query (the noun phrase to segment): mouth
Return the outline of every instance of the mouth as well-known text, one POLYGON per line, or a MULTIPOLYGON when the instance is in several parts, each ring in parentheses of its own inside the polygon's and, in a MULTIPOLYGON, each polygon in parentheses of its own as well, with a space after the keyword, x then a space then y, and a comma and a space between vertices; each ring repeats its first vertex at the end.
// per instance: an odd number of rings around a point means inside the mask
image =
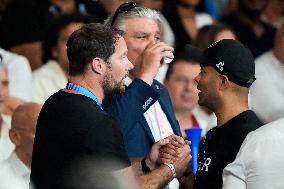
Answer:
POLYGON ((193 95, 193 93, 189 92, 185 93, 183 93, 182 96, 184 99, 191 99, 193 95))

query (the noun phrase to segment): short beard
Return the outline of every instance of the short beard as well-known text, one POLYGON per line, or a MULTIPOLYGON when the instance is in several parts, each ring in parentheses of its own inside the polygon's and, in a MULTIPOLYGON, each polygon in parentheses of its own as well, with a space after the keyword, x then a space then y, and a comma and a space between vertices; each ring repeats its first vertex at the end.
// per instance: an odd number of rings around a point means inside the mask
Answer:
POLYGON ((102 85, 104 92, 105 97, 110 96, 117 94, 120 94, 125 92, 125 86, 123 82, 124 82, 125 76, 121 81, 117 82, 115 82, 112 86, 111 81, 114 81, 113 77, 110 75, 108 74, 104 76, 102 83, 102 85))

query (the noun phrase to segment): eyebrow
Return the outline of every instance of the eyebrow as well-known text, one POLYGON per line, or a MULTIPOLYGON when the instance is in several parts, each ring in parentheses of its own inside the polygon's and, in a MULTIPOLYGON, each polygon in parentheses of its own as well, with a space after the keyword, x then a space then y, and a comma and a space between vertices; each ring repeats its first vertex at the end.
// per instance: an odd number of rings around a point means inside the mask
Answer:
POLYGON ((150 35, 150 33, 146 32, 135 32, 134 35, 150 35))
MULTIPOLYGON (((138 31, 140 32, 134 32, 134 35, 151 35, 151 32, 146 32, 140 31, 142 32, 138 31)), ((155 32, 155 35, 161 35, 161 32, 157 32, 159 31, 155 32)))

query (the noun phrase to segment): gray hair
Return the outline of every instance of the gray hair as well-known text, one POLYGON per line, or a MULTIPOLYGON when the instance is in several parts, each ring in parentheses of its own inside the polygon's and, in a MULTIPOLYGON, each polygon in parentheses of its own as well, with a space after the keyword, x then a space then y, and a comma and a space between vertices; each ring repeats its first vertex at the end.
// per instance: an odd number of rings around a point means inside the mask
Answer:
MULTIPOLYGON (((158 25, 161 30, 162 26, 162 21, 160 17, 160 13, 156 11, 149 8, 144 7, 140 5, 126 12, 120 13, 119 13, 114 22, 113 27, 114 27, 123 31, 126 32, 125 20, 129 19, 142 18, 148 18, 154 20, 158 25)), ((110 27, 114 16, 114 14, 113 14, 107 18, 104 23, 106 25, 110 27)))

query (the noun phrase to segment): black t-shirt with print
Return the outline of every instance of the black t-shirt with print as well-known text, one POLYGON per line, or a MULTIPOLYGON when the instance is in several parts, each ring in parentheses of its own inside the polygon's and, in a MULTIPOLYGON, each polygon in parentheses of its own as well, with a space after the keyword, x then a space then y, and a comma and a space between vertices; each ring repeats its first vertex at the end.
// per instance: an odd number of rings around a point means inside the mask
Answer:
POLYGON ((243 141, 248 133, 256 129, 262 125, 261 121, 258 118, 253 111, 249 110, 243 112, 237 116, 233 118, 223 125, 219 127, 216 127, 208 131, 204 142, 201 147, 199 152, 198 163, 198 167, 194 184, 195 189, 222 189, 222 176, 223 170, 229 163, 233 162, 236 156, 243 141))

